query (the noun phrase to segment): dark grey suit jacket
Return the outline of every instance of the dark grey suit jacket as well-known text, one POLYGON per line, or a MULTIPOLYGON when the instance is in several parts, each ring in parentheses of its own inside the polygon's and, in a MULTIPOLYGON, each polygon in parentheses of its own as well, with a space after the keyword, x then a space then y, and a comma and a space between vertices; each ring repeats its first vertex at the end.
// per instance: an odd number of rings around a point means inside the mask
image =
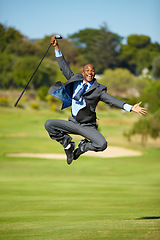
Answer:
MULTIPOLYGON (((113 97, 106 92, 107 91, 107 87, 102 85, 96 81, 95 77, 93 80, 94 81, 91 87, 83 94, 83 98, 84 98, 86 102, 86 106, 80 110, 75 118, 77 122, 84 123, 96 123, 96 114, 95 110, 98 103, 100 101, 104 102, 112 106, 120 108, 123 108, 124 102, 113 97)), ((65 107, 71 106, 71 101, 73 93, 73 86, 74 82, 79 81, 83 81, 84 79, 83 75, 80 73, 74 74, 71 70, 64 57, 65 56, 60 56, 62 57, 57 57, 57 61, 62 72, 68 81, 65 83, 60 82, 60 81, 53 84, 49 90, 49 94, 58 98, 62 100, 63 102, 62 109, 67 108, 65 107)))

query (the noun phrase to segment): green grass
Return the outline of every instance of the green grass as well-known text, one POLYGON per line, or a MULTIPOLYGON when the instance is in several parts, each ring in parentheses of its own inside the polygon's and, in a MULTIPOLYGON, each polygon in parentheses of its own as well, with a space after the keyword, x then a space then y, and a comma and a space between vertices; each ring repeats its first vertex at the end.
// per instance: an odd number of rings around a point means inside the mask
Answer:
MULTIPOLYGON (((55 160, 8 157, 4 153, 11 152, 53 152, 62 153, 63 149, 55 142, 49 139, 43 127, 45 121, 50 118, 66 118, 66 114, 58 113, 55 114, 47 110, 39 111, 0 108, 0 123, 1 127, 0 138, 0 146, 1 150, 0 157, 0 240, 20 240, 24 239, 31 240, 75 240, 128 239, 135 240, 152 239, 158 240, 160 237, 159 225, 160 227, 160 196, 159 192, 160 180, 160 153, 159 149, 149 147, 143 148, 135 144, 133 148, 143 151, 143 155, 138 157, 112 158, 101 159, 101 158, 82 157, 69 166, 67 165, 65 160, 55 160)), ((105 114, 100 111, 101 130, 106 135, 112 125, 112 132, 110 132, 111 142, 115 144, 123 139, 122 132, 128 125, 124 124, 122 120, 130 122, 131 115, 125 115, 117 111, 112 111, 105 114), (114 136, 118 136, 117 140, 114 136)), ((121 145, 129 146, 125 139, 121 145)))

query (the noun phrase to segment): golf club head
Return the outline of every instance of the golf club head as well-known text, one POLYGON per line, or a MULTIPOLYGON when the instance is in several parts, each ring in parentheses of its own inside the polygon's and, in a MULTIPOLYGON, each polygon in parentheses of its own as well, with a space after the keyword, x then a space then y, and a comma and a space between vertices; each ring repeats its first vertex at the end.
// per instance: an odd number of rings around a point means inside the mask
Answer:
POLYGON ((63 37, 58 34, 56 34, 55 37, 57 39, 63 39, 61 38, 63 37))

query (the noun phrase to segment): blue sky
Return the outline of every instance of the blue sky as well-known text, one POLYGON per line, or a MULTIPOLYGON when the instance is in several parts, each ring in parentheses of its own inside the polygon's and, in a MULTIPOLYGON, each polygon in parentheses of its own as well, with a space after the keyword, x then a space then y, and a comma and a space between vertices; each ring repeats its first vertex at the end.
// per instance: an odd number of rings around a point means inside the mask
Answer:
POLYGON ((159 14, 160 8, 160 0, 100 0, 96 1, 92 0, 82 0, 80 1, 72 0, 10 0, 0 0, 0 23, 1 23, 8 27, 13 27, 29 38, 42 38, 47 35, 51 35, 54 33, 60 34, 65 37, 86 28, 94 28, 99 29, 104 22, 107 23, 109 30, 125 38, 131 34, 143 34, 151 37, 152 42, 160 42, 160 18, 159 14))

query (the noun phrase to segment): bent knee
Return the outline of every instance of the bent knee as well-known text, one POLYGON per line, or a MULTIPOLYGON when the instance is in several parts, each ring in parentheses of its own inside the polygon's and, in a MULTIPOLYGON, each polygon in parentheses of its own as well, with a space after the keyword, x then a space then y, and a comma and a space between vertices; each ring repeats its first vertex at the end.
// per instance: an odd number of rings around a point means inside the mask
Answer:
POLYGON ((97 152, 100 151, 104 151, 107 147, 107 141, 104 139, 103 141, 99 142, 97 146, 96 147, 95 151, 97 152))
POLYGON ((104 151, 107 147, 107 141, 105 141, 101 144, 100 148, 101 150, 99 151, 104 151))
POLYGON ((47 120, 44 125, 46 130, 49 130, 51 124, 51 120, 47 120))

